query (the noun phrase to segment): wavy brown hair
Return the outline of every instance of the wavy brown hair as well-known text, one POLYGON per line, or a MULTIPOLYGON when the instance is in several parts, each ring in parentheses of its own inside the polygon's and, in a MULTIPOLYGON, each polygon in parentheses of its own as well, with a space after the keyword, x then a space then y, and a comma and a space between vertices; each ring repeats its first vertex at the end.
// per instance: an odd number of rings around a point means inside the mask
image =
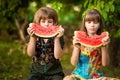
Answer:
POLYGON ((81 31, 85 31, 87 34, 87 31, 85 27, 85 21, 96 21, 100 23, 100 25, 99 29, 98 29, 96 34, 101 34, 103 31, 104 24, 103 19, 101 15, 98 10, 94 9, 90 9, 92 10, 88 10, 88 11, 85 15, 83 19, 82 24, 80 29, 81 31))
POLYGON ((39 24, 40 24, 40 20, 43 19, 53 19, 54 23, 54 25, 57 25, 58 23, 58 17, 57 13, 54 9, 47 7, 40 7, 42 8, 38 9, 34 16, 33 22, 39 24))

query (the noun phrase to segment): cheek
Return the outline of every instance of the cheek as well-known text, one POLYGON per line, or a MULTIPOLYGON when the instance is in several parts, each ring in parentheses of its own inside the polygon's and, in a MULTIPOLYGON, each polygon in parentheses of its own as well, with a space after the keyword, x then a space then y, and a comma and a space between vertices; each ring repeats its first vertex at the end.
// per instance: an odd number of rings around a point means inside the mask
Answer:
POLYGON ((88 29, 90 25, 87 23, 85 23, 85 28, 88 29))
POLYGON ((96 29, 97 29, 101 26, 99 24, 95 24, 96 29))
POLYGON ((44 23, 41 22, 40 25, 43 26, 44 26, 44 23))

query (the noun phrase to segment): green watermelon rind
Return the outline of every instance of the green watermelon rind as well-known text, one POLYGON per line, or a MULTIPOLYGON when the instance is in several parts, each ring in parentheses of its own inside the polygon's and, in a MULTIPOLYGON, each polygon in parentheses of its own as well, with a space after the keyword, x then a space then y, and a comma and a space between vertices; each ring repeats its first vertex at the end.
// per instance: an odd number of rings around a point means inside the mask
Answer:
POLYGON ((49 38, 54 37, 58 35, 58 33, 52 34, 54 35, 46 36, 35 33, 36 36, 44 38, 49 38))
MULTIPOLYGON (((51 38, 56 36, 60 33, 57 32, 60 28, 60 26, 58 30, 57 29, 56 33, 48 35, 39 34, 39 33, 34 31, 34 34, 39 37, 46 38, 51 38)), ((30 23, 30 26, 34 27, 33 26, 35 25, 40 26, 34 23, 30 23)), ((46 27, 46 29, 47 29, 47 28, 46 27)))
MULTIPOLYGON (((96 45, 87 44, 83 42, 80 41, 79 43, 84 46, 91 47, 96 48, 94 47, 99 47, 103 45, 104 45, 102 41, 100 41, 100 43, 96 45)), ((106 37, 110 34, 107 32, 102 32, 107 35, 104 36, 106 37)), ((74 35, 76 36, 78 31, 74 31, 74 35)))

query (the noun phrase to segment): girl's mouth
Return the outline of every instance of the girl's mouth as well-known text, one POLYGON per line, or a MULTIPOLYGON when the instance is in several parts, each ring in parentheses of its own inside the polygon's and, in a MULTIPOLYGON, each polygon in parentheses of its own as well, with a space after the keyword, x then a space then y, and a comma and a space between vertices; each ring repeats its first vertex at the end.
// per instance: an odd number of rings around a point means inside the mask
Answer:
POLYGON ((90 28, 91 31, 95 31, 95 28, 90 28))

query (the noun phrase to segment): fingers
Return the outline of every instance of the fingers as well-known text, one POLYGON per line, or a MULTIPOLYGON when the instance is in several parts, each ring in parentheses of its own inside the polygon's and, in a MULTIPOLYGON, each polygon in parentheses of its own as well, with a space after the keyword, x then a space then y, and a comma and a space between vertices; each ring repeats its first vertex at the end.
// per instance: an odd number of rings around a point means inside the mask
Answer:
POLYGON ((102 42, 109 42, 110 40, 110 38, 108 36, 104 38, 103 37, 102 42))
POLYGON ((33 27, 32 26, 33 23, 30 23, 29 26, 29 27, 33 27))
POLYGON ((62 28, 61 24, 59 27, 62 28))
POLYGON ((63 29, 60 25, 60 30, 58 31, 58 35, 55 37, 59 37, 63 36, 64 32, 64 27, 63 29))
POLYGON ((74 36, 73 37, 73 46, 77 48, 80 48, 80 44, 79 39, 74 36))
POLYGON ((79 39, 74 36, 73 37, 73 45, 79 45, 80 44, 79 39))
POLYGON ((73 36, 73 40, 79 41, 79 39, 75 36, 73 36))
POLYGON ((103 38, 102 41, 104 46, 109 44, 110 43, 110 39, 108 35, 107 37, 103 38))
POLYGON ((64 28, 63 30, 62 26, 58 32, 59 33, 64 33, 64 28))
POLYGON ((27 29, 28 34, 31 36, 35 35, 34 34, 34 28, 33 30, 31 23, 27 29))

